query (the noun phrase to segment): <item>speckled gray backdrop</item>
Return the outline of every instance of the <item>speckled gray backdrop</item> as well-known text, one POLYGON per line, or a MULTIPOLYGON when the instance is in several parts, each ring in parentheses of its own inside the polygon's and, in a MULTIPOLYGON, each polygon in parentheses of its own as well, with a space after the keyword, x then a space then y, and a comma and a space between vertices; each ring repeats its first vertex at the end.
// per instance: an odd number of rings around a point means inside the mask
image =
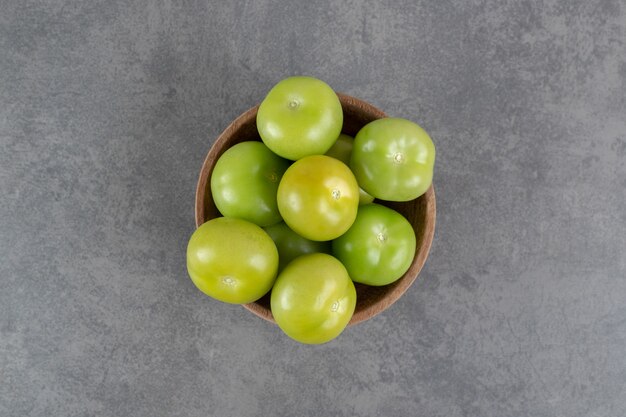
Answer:
POLYGON ((0 0, 0 416, 488 416, 623 417, 626 413, 626 6, 624 0, 532 1, 318 1, 68 1, 0 0), (392 115, 413 119, 430 131, 438 149, 436 172, 438 222, 432 254, 414 287, 385 314, 346 331, 338 340, 320 347, 300 346, 241 308, 212 301, 195 289, 185 273, 185 244, 194 227, 193 207, 196 176, 211 142, 238 113, 259 102, 274 83, 291 74, 308 74, 324 79, 337 90, 366 99, 392 115))

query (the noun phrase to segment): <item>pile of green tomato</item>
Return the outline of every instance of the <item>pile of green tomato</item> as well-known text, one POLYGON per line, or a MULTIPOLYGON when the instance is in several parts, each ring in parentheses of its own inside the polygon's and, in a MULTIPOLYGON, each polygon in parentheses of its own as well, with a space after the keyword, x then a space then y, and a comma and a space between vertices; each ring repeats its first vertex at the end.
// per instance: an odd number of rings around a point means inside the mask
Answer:
POLYGON ((205 222, 191 236, 187 250, 187 268, 192 281, 203 293, 223 302, 241 304, 254 302, 271 291, 271 310, 276 323, 290 338, 305 344, 325 343, 337 337, 350 321, 356 306, 355 282, 375 286, 387 285, 398 279, 407 271, 415 256, 416 238, 412 226, 401 214, 373 200, 410 201, 424 194, 431 184, 436 150, 428 134, 417 124, 401 118, 383 118, 365 125, 354 138, 342 134, 343 114, 340 102, 332 88, 319 79, 308 77, 289 77, 274 86, 259 106, 256 123, 262 142, 253 139, 231 146, 217 161, 210 179, 212 198, 222 216, 205 222))

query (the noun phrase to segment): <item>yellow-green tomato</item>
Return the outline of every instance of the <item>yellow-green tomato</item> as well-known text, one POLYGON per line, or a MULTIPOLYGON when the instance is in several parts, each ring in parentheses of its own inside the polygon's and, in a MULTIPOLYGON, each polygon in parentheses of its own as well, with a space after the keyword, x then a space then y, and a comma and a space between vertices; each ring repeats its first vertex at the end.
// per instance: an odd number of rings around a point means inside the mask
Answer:
POLYGON ((235 145, 224 152, 217 161, 211 176, 211 193, 216 206, 223 216, 241 218, 252 222, 260 226, 266 226, 278 223, 282 220, 276 203, 276 196, 278 185, 283 174, 291 162, 276 155, 261 142, 255 141, 247 141, 235 145))
POLYGON ((279 272, 283 270, 286 265, 299 256, 312 253, 331 253, 331 243, 327 241, 313 241, 305 238, 299 235, 288 227, 286 223, 280 221, 280 223, 264 228, 276 245, 279 255, 279 272))
POLYGON ((202 224, 192 235, 187 246, 187 270, 194 284, 205 294, 220 301, 236 304, 250 303, 260 298, 270 290, 276 278, 278 265, 278 254, 275 244, 267 233, 257 225, 242 219, 219 217, 202 224))
POLYGON ((271 310, 278 326, 290 337, 299 342, 309 344, 318 344, 325 343, 337 337, 345 328, 353 315, 356 304, 356 293, 355 288, 344 266, 335 258, 327 254, 318 253, 300 256, 293 261, 279 274, 271 293, 271 310))
POLYGON ((357 212, 359 201, 359 188, 355 178, 348 166, 336 159, 325 155, 313 155, 301 159, 293 163, 284 174, 278 187, 277 200, 279 210, 286 224, 298 234, 308 239, 316 241, 325 241, 334 239, 347 231, 354 221, 357 212))
POLYGON ((343 111, 339 100, 332 88, 319 79, 303 76, 297 76, 284 79, 274 86, 262 102, 258 110, 256 122, 259 133, 264 143, 276 154, 291 160, 296 160, 308 155, 323 154, 330 148, 340 133, 343 122, 343 111))
POLYGON ((401 214, 390 208, 376 204, 359 206, 357 217, 351 228, 343 235, 332 242, 333 253, 344 265, 353 281, 374 286, 380 286, 390 284, 400 278, 409 268, 415 255, 416 239, 414 230, 410 223, 401 214))
MULTIPOLYGON (((354 139, 350 136, 342 133, 337 139, 331 148, 327 151, 325 155, 335 158, 343 162, 347 165, 349 165, 353 146, 354 139)), ((359 205, 373 203, 374 197, 370 195, 361 188, 359 188, 359 205)))
POLYGON ((362 128, 356 135, 351 159, 350 166, 360 185, 366 192, 378 199, 390 201, 408 201, 416 198, 425 193, 432 183, 435 154, 435 147, 429 135, 418 125, 408 120, 397 118, 382 118, 369 123, 362 128))

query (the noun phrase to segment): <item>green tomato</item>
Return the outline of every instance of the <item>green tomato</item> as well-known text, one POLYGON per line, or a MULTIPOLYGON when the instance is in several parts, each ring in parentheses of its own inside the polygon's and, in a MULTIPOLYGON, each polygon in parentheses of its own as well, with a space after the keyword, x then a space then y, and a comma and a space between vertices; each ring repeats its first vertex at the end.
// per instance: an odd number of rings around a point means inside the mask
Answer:
POLYGON ((257 225, 242 219, 219 217, 202 224, 192 235, 187 246, 187 267, 189 275, 196 286, 204 293, 211 297, 224 302, 236 304, 250 303, 260 298, 270 290, 276 277, 278 265, 278 253, 275 245, 267 233, 257 225))
POLYGON ((305 238, 299 235, 288 227, 286 223, 281 222, 265 228, 265 230, 275 243, 279 254, 279 272, 283 270, 286 265, 299 256, 312 253, 331 253, 331 243, 327 241, 313 241, 305 238))
POLYGON ((301 159, 293 163, 284 174, 278 187, 277 200, 279 210, 284 220, 290 228, 300 235, 310 240, 319 241, 331 240, 343 234, 353 223, 358 209, 359 197, 358 185, 351 171, 345 164, 338 160, 324 155, 313 155, 301 159))
POLYGON ((337 337, 345 328, 353 315, 356 304, 356 290, 344 266, 337 259, 327 254, 316 253, 300 256, 293 261, 280 273, 272 290, 271 297, 271 310, 278 326, 290 337, 299 342, 309 344, 318 344, 325 343, 337 337))
MULTIPOLYGON (((352 137, 342 133, 330 149, 326 152, 326 156, 330 156, 343 162, 347 165, 349 165, 353 146, 354 139, 352 137)), ((359 205, 373 203, 374 197, 370 195, 361 188, 359 188, 359 205)))
POLYGON ((349 165, 354 140, 351 136, 341 133, 329 150, 325 154, 339 160, 343 162, 347 165, 349 165))
POLYGON ((276 154, 291 160, 297 160, 305 156, 316 154, 324 154, 332 145, 340 133, 343 122, 343 114, 340 102, 332 88, 322 81, 311 77, 299 76, 285 79, 281 81, 272 88, 259 107, 256 120, 259 133, 264 143, 276 154))
POLYGON ((415 233, 410 223, 399 213, 387 207, 376 204, 360 206, 357 217, 351 228, 343 235, 332 242, 333 253, 344 265, 353 281, 374 286, 380 286, 390 284, 400 278, 408 269, 415 255, 416 243, 415 233))
POLYGON ((397 118, 384 118, 368 123, 356 134, 350 166, 360 185, 363 189, 376 198, 389 201, 408 201, 416 198, 425 193, 432 183, 435 154, 435 148, 429 135, 418 125, 408 120, 397 118))
POLYGON ((266 147, 263 143, 255 141, 247 141, 235 145, 224 152, 218 160, 211 176, 211 193, 216 206, 222 215, 244 219, 252 222, 260 226, 267 226, 280 222, 281 218, 276 201, 278 185, 283 174, 290 164, 290 162, 276 155, 266 147))

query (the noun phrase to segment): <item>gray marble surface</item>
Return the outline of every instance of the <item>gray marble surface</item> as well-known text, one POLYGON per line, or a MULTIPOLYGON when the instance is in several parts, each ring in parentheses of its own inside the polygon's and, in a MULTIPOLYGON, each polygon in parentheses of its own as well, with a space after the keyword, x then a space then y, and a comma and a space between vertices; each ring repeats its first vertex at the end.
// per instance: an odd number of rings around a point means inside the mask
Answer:
POLYGON ((435 1, 138 1, 0 0, 0 416, 459 416, 623 417, 626 411, 626 6, 624 0, 528 1, 509 0, 435 1), (347 330, 339 339, 319 347, 297 345, 272 326, 238 307, 217 303, 196 290, 185 271, 185 246, 193 228, 194 185, 203 159, 214 138, 236 116, 259 101, 275 82, 291 74, 309 74, 326 80, 334 89, 366 99, 392 115, 416 120, 430 132, 438 149, 435 179, 438 195, 438 222, 433 249, 422 274, 405 296, 383 315, 347 330))

